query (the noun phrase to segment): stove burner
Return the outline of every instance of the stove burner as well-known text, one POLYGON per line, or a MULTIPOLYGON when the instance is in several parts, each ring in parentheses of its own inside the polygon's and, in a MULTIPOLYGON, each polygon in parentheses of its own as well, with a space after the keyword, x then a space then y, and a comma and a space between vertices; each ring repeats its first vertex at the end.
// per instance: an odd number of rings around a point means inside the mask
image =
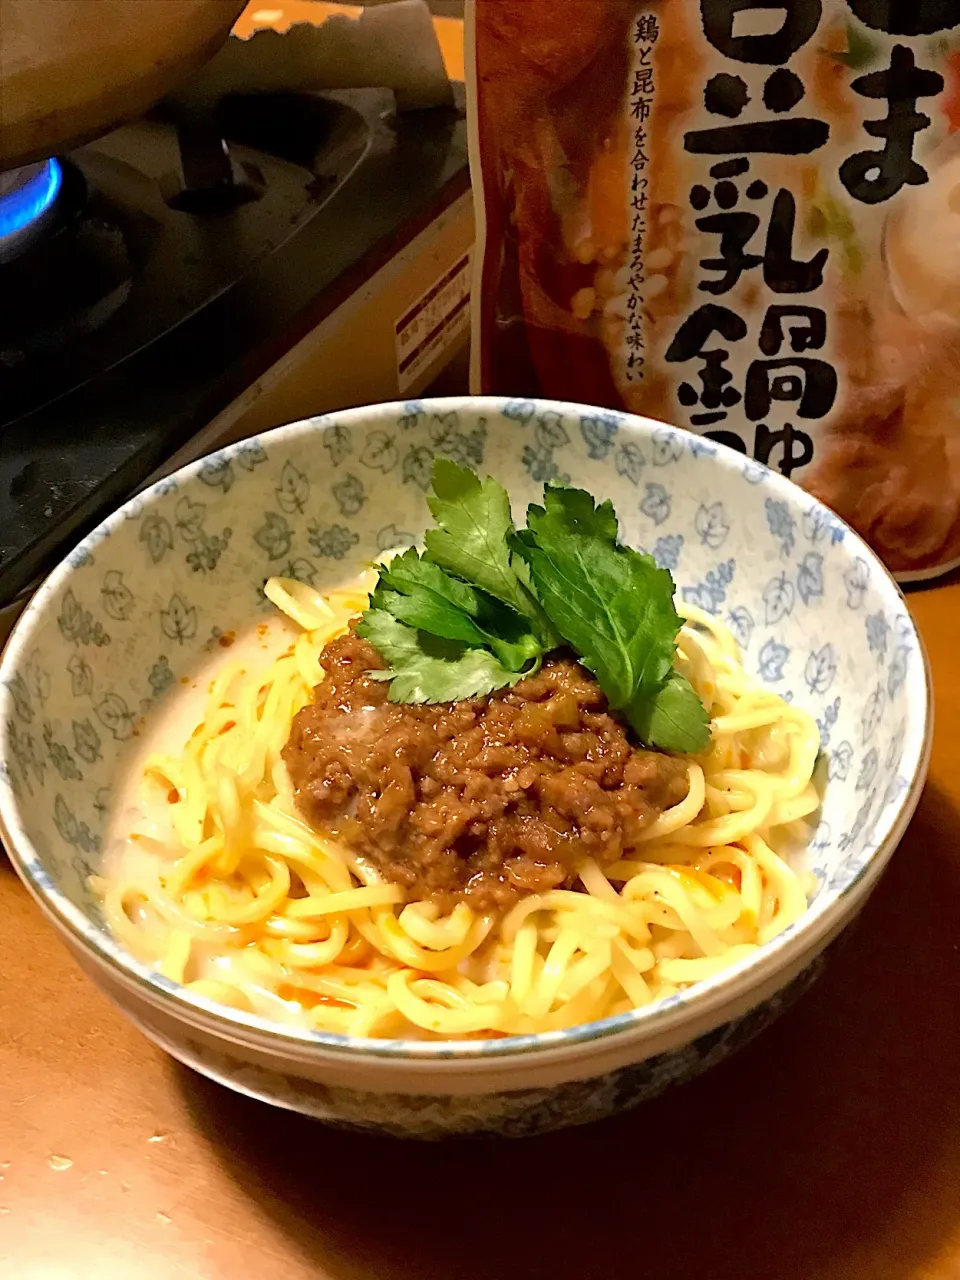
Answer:
MULTIPOLYGON (((324 326, 352 314, 352 300, 394 285, 392 262, 397 261, 404 289, 417 285, 466 213, 468 182, 463 120, 457 110, 395 114, 392 92, 368 89, 332 94, 241 94, 221 100, 210 124, 163 107, 57 159, 61 175, 48 163, 0 176, 4 220, 0 254, 17 250, 11 261, 0 261, 0 611, 89 527, 141 485, 166 460, 223 416, 229 433, 275 376, 294 404, 313 383, 313 373, 286 372, 286 358, 304 340, 325 353, 324 326), (29 222, 24 206, 53 200, 29 222)), ((383 323, 390 334, 393 296, 383 291, 383 323)))
POLYGON ((23 252, 47 224, 63 183, 62 167, 56 159, 51 158, 43 162, 0 174, 0 261, 7 261, 23 252))

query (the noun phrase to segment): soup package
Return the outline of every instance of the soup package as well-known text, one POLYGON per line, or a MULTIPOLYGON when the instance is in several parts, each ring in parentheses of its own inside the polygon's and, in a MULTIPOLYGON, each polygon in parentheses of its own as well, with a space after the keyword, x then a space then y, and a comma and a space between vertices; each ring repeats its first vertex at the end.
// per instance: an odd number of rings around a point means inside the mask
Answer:
MULTIPOLYGON (((850 521, 902 580, 932 576, 960 563, 960 0, 468 0, 469 70, 480 263, 474 329, 474 390, 517 397, 539 395, 643 413, 718 440, 792 478, 850 521)), ((612 448, 615 419, 595 415, 583 421, 588 447, 599 457, 612 448)))

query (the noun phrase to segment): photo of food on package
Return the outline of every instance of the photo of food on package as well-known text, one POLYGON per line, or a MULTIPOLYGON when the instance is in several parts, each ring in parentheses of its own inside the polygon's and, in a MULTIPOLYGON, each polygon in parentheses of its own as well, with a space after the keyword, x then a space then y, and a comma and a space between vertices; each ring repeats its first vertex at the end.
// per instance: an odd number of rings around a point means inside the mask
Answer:
MULTIPOLYGON (((934 576, 960 564, 960 0, 468 0, 469 84, 479 260, 474 317, 473 390, 492 394, 539 395, 645 414, 722 442, 795 480, 852 524, 904 582, 934 576)), ((590 447, 610 448, 600 423, 590 447)))

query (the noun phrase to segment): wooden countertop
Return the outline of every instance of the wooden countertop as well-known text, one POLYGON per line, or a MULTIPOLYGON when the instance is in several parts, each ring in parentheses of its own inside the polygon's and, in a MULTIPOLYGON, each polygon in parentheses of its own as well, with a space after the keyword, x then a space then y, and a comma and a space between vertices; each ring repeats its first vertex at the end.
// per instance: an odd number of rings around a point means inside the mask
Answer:
POLYGON ((812 992, 756 1043, 703 1078, 628 1115, 591 1128, 515 1143, 417 1144, 350 1136, 230 1093, 180 1068, 139 1035, 76 968, 3 859, 0 865, 0 1274, 13 1280, 420 1280, 843 1280, 945 1280, 960 1276, 960 821, 960 667, 955 660, 960 584, 910 595, 933 665, 938 720, 930 781, 913 824, 850 940, 812 992))

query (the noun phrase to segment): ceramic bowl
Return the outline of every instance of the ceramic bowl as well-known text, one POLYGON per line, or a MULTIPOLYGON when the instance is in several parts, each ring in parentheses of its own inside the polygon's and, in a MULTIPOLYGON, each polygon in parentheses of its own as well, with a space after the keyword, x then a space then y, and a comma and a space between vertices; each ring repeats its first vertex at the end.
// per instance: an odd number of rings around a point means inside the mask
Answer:
POLYGON ((238 1090, 340 1124, 421 1137, 466 1133, 522 1134, 588 1121, 637 1102, 708 1067, 767 1024, 819 972, 826 950, 862 907, 904 830, 923 784, 931 734, 929 683, 924 651, 899 590, 866 545, 829 511, 781 477, 719 445, 650 421, 559 403, 461 398, 363 408, 301 422, 226 449, 154 486, 101 525, 54 571, 22 615, 0 665, 0 834, 16 867, 85 970, 149 1036, 180 1060, 238 1090), (284 573, 325 589, 351 577, 380 550, 417 540, 429 519, 424 498, 434 458, 444 456, 487 470, 507 484, 518 510, 552 477, 568 478, 615 502, 625 538, 671 568, 685 598, 726 621, 741 643, 748 668, 772 689, 812 710, 820 726, 826 796, 808 858, 818 889, 805 916, 747 961, 660 1004, 591 1024, 542 1035, 453 1043, 353 1039, 331 1034, 292 1031, 193 997, 131 957, 109 934, 86 881, 98 865, 111 798, 130 741, 215 648, 223 631, 250 628, 270 609, 260 590, 267 576, 284 573))

